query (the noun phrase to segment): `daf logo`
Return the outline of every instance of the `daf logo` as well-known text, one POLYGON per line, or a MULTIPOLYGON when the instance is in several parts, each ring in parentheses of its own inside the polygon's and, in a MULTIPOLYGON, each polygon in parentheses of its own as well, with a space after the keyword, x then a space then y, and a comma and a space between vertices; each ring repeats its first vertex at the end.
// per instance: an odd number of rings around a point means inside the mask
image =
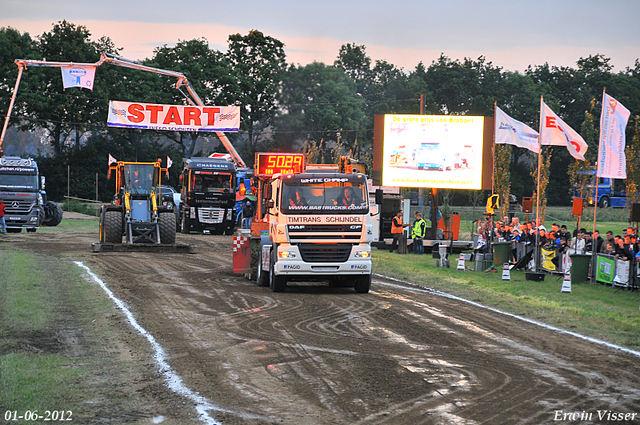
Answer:
POLYGON ((13 201, 11 205, 12 207, 12 208, 16 209, 19 208, 19 202, 17 201, 13 201))
POLYGON ((359 225, 351 225, 350 228, 352 230, 357 230, 361 229, 361 226, 359 225))

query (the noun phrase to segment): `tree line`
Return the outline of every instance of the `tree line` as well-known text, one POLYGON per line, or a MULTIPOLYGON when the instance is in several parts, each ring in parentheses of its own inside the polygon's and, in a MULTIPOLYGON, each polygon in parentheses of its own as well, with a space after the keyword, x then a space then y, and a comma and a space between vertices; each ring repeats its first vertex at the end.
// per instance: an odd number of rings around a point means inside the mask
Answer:
MULTIPOLYGON (((226 52, 210 49, 207 39, 179 40, 175 45, 155 47, 152 57, 140 61, 144 65, 184 73, 206 105, 238 105, 241 109, 241 131, 227 135, 247 164, 252 165, 255 151, 289 151, 306 152, 311 162, 336 162, 339 155, 350 155, 371 166, 374 115, 390 113, 420 114, 420 95, 424 95, 425 113, 494 116, 494 102, 509 115, 537 129, 541 94, 548 105, 587 140, 592 161, 597 151, 599 118, 603 88, 633 113, 626 131, 628 144, 640 143, 638 126, 640 109, 640 61, 615 73, 608 57, 598 53, 577 60, 575 68, 532 64, 523 72, 504 70, 484 58, 455 60, 443 54, 429 65, 420 62, 411 70, 402 69, 384 60, 371 60, 364 45, 349 43, 342 45, 333 64, 315 62, 305 65, 287 63, 283 42, 254 29, 245 35, 230 34, 226 52)), ((204 136, 195 132, 162 132, 107 128, 108 100, 172 104, 184 104, 184 98, 171 77, 104 64, 97 69, 93 91, 63 88, 58 68, 32 68, 24 72, 11 119, 12 131, 2 147, 6 154, 23 154, 37 142, 40 167, 49 180, 48 193, 58 201, 66 195, 68 174, 72 196, 95 198, 95 173, 98 172, 100 200, 109 200, 114 190, 106 180, 108 154, 123 160, 153 161, 170 155, 176 165, 172 168, 169 183, 176 185, 180 158, 225 150, 214 136, 204 136)), ((26 59, 83 63, 98 62, 101 52, 117 55, 122 51, 106 35, 95 40, 87 27, 62 20, 37 38, 13 28, 0 28, 0 109, 6 113, 18 71, 14 59, 26 59)), ((574 161, 565 148, 545 147, 549 161, 546 198, 549 205, 568 205, 571 201, 569 171, 574 161)), ((537 160, 527 151, 513 146, 507 153, 510 192, 519 198, 532 195, 535 185, 529 166, 537 160)), ((461 191, 451 194, 454 205, 475 198, 461 191)))

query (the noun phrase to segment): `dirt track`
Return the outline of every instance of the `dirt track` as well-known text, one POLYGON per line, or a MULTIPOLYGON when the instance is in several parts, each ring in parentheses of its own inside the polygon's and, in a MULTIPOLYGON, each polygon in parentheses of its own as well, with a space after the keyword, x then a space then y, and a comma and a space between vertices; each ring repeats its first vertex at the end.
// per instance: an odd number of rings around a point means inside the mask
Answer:
MULTIPOLYGON (((207 413, 220 424, 535 424, 552 423, 566 413, 584 414, 575 423, 609 423, 598 418, 598 411, 635 414, 635 420, 614 423, 640 423, 640 358, 632 355, 549 330, 458 301, 376 279, 369 294, 355 294, 353 289, 301 284, 276 294, 232 273, 231 236, 178 235, 177 242, 198 246, 196 254, 92 253, 90 246, 97 238, 97 234, 24 234, 10 235, 7 243, 21 249, 83 262, 107 284, 114 294, 127 304, 141 326, 151 333, 167 353, 167 362, 190 389, 204 397, 215 407, 207 413)), ((198 417, 192 404, 161 386, 157 375, 146 388, 149 403, 155 403, 174 423, 192 423, 198 417)), ((148 342, 140 336, 125 342, 129 349, 149 352, 148 342)), ((153 360, 141 360, 140 368, 153 368, 153 360)), ((129 385, 142 387, 139 379, 129 385)))

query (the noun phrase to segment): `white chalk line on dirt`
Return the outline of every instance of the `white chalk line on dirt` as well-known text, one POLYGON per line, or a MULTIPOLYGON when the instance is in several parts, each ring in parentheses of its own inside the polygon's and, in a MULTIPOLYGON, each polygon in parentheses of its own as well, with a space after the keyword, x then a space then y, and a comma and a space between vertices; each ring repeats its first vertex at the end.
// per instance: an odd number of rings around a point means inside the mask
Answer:
POLYGON ((151 334, 140 325, 135 318, 124 302, 117 298, 104 282, 85 265, 78 260, 73 263, 82 268, 88 273, 92 280, 99 285, 125 315, 131 326, 147 339, 155 351, 154 358, 159 370, 164 377, 168 388, 177 394, 185 397, 193 402, 201 420, 209 425, 223 425, 209 415, 208 411, 215 411, 230 414, 248 419, 264 419, 257 416, 244 414, 220 408, 211 403, 207 398, 202 396, 188 388, 183 382, 181 377, 176 373, 166 361, 166 356, 164 350, 151 334))
POLYGON ((435 295, 459 301, 478 307, 503 315, 517 319, 531 324, 557 332, 575 337, 592 343, 601 345, 630 354, 635 356, 640 357, 640 352, 576 333, 559 328, 540 322, 480 304, 476 302, 469 300, 431 288, 406 281, 374 273, 374 275, 382 278, 401 283, 408 286, 402 286, 378 281, 377 283, 388 286, 412 290, 417 290, 429 292, 435 295))

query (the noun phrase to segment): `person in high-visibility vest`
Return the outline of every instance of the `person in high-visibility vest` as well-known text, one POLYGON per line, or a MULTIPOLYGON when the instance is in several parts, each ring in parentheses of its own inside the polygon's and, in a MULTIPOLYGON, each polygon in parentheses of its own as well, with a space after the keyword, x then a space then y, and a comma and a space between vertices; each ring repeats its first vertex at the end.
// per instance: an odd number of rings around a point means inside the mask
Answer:
POLYGON ((426 234, 427 225, 420 212, 416 211, 414 215, 415 216, 415 220, 412 227, 413 251, 416 254, 424 254, 423 239, 426 234))
POLYGON ((391 232, 393 236, 393 240, 389 252, 392 252, 397 249, 401 237, 403 232, 403 228, 409 226, 409 223, 403 224, 403 213, 401 209, 392 220, 391 232))

